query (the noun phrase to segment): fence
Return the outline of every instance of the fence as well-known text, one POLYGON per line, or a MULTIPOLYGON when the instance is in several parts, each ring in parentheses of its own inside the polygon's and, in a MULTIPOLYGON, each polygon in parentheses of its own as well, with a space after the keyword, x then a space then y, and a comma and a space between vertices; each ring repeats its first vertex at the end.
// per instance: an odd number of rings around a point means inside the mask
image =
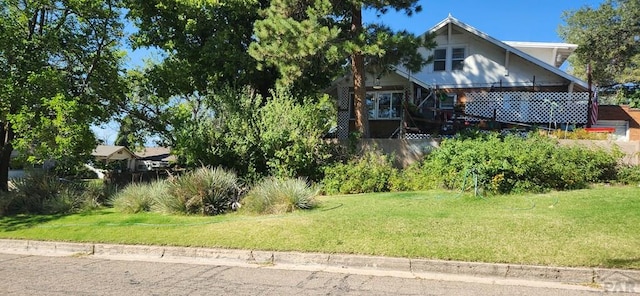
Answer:
POLYGON ((565 93, 567 92, 473 92, 466 93, 465 112, 467 114, 489 118, 496 116, 496 120, 504 122, 545 123, 564 123, 583 124, 587 122, 587 117, 589 94, 585 92, 565 93))

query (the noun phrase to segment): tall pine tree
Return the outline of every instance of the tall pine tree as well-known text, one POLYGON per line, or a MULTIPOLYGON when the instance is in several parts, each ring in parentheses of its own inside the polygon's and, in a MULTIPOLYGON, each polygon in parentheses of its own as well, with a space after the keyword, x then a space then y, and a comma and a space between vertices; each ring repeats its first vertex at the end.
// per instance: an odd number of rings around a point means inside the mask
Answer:
POLYGON ((262 11, 264 19, 256 21, 254 25, 254 34, 257 40, 249 48, 250 54, 259 61, 268 66, 275 66, 280 72, 279 84, 291 87, 319 86, 318 82, 325 82, 340 75, 340 69, 350 70, 353 78, 356 129, 365 137, 369 136, 367 107, 365 103, 366 90, 365 85, 365 65, 367 61, 381 63, 376 68, 387 68, 393 65, 401 64, 412 71, 419 71, 430 59, 418 53, 417 49, 423 46, 429 48, 435 46, 431 38, 423 39, 405 31, 395 32, 383 25, 363 25, 362 13, 363 9, 373 9, 385 14, 388 10, 404 11, 408 16, 422 9, 415 0, 404 1, 312 0, 272 0, 269 7, 262 11), (301 81, 307 85, 300 85, 301 81))
POLYGON ((640 58, 640 0, 607 0, 596 8, 586 6, 576 10, 564 12, 563 18, 567 24, 559 27, 559 34, 567 42, 578 44, 579 46, 575 53, 570 58, 573 74, 586 79, 587 64, 591 65, 593 81, 598 84, 604 85, 627 82, 636 82, 640 80, 640 74, 637 69, 640 58))

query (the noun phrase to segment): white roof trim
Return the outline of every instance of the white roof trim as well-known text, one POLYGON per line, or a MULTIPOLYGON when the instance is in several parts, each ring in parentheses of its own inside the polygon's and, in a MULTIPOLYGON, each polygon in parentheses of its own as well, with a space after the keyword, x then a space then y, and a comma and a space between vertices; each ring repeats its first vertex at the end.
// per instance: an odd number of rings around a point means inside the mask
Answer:
POLYGON ((562 49, 573 49, 573 50, 577 49, 578 45, 574 44, 566 43, 544 42, 534 42, 514 41, 502 41, 502 42, 507 44, 508 45, 513 46, 533 48, 547 48, 551 49, 555 48, 562 49))
POLYGON ((425 34, 433 33, 451 23, 477 36, 486 40, 503 49, 519 56, 553 73, 579 85, 587 89, 588 89, 588 84, 578 78, 542 61, 518 49, 492 37, 467 24, 462 22, 450 15, 448 17, 437 24, 426 33, 425 34))
POLYGON ((408 80, 413 83, 417 84, 422 87, 428 89, 428 88, 432 88, 435 86, 422 82, 424 81, 417 80, 414 76, 410 75, 410 73, 407 69, 396 67, 395 66, 394 72, 398 75, 408 80))

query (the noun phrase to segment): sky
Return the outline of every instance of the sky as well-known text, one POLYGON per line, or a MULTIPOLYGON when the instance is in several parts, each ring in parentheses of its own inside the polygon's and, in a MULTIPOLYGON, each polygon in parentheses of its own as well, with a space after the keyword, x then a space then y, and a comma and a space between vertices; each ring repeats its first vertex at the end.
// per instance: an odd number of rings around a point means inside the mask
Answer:
POLYGON ((566 11, 573 11, 585 6, 596 8, 605 1, 585 0, 536 0, 532 1, 514 0, 421 0, 422 11, 409 17, 401 13, 388 13, 378 18, 374 13, 368 13, 363 16, 365 22, 381 22, 396 30, 406 30, 415 34, 423 34, 450 14, 459 20, 501 41, 561 42, 562 40, 557 33, 559 25, 563 24, 562 14, 566 11))
MULTIPOLYGON (((536 0, 532 1, 514 0, 421 0, 422 11, 410 17, 401 12, 389 12, 381 16, 371 11, 364 12, 363 18, 365 23, 382 23, 390 27, 394 30, 405 30, 415 34, 422 34, 444 19, 450 14, 459 20, 501 41, 560 42, 564 41, 557 35, 558 28, 563 22, 562 16, 564 11, 573 11, 586 6, 596 8, 605 0, 536 0)), ((118 127, 116 123, 111 122, 101 127, 93 127, 97 137, 104 140, 111 145, 115 139, 118 127)), ((133 67, 143 65, 143 59, 154 57, 151 51, 139 50, 129 54, 128 66, 133 67)))

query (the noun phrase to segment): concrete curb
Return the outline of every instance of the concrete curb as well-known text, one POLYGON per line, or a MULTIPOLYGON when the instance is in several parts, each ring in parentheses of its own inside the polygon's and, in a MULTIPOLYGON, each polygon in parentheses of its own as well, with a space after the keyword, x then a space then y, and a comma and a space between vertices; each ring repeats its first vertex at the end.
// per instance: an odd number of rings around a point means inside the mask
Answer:
POLYGON ((499 264, 418 259, 337 254, 265 251, 157 246, 77 243, 0 239, 0 253, 49 256, 93 256, 99 258, 167 262, 190 262, 202 264, 268 265, 266 266, 293 265, 326 268, 359 270, 394 271, 415 274, 434 273, 489 277, 507 279, 520 279, 577 284, 593 284, 606 285, 610 283, 631 282, 640 283, 640 271, 596 268, 578 268, 556 267, 509 264, 499 264))

